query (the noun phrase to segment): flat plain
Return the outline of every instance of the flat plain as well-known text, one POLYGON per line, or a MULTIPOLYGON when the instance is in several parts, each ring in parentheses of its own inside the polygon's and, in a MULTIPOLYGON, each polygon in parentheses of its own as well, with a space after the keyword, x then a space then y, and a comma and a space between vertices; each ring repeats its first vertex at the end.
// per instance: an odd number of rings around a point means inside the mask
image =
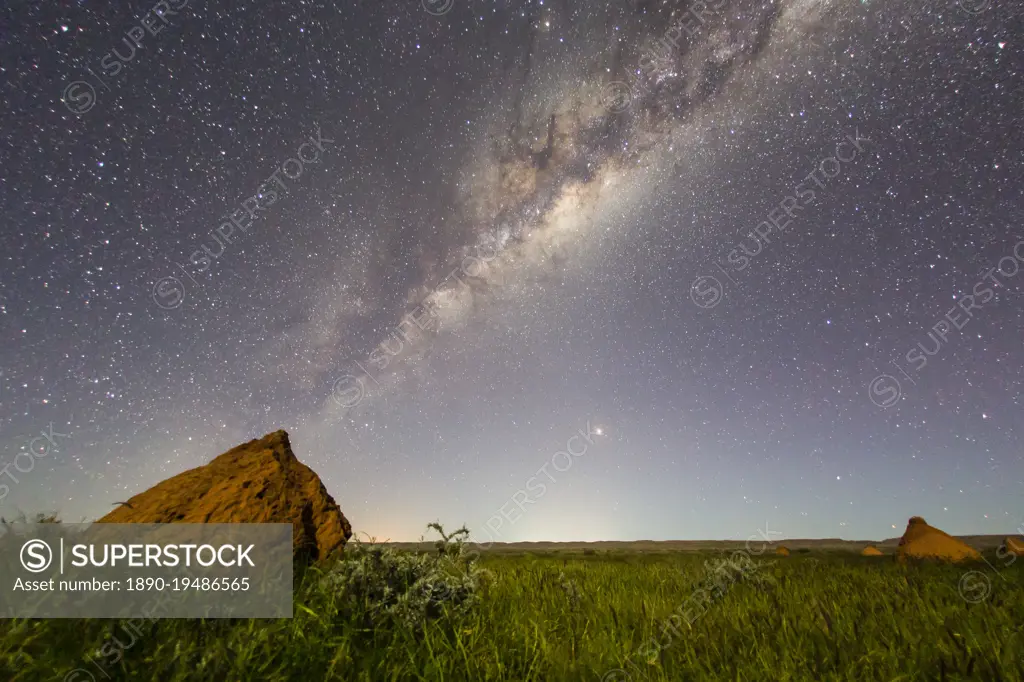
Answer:
MULTIPOLYGON (((424 622, 370 626, 376 606, 369 599, 345 605, 312 570, 297 585, 294 618, 278 620, 151 621, 129 637, 122 621, 7 621, 0 624, 0 678, 11 682, 117 680, 178 682, 188 680, 505 680, 509 681, 828 680, 1024 680, 1024 561, 987 550, 983 561, 967 565, 896 562, 889 543, 873 543, 887 555, 863 558, 857 551, 864 543, 802 545, 801 541, 785 541, 791 556, 777 556, 773 551, 747 552, 742 542, 669 550, 661 543, 622 548, 611 543, 491 547, 477 561, 487 575, 471 608, 440 614, 424 622)), ((410 546, 388 546, 408 555, 410 546)))

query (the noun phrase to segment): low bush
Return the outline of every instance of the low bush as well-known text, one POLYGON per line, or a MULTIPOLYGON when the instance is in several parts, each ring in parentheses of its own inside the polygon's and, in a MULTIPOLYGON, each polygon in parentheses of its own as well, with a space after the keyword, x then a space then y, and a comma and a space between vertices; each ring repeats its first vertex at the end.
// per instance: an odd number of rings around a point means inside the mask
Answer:
POLYGON ((332 601, 332 607, 344 621, 361 621, 366 628, 388 627, 399 624, 414 630, 421 628, 426 621, 446 615, 455 616, 466 613, 478 602, 487 574, 477 563, 478 553, 467 551, 465 543, 470 531, 463 527, 448 536, 440 524, 433 523, 428 525, 442 536, 436 544, 436 554, 401 552, 372 542, 351 542, 346 546, 343 557, 334 564, 321 579, 319 594, 332 601))

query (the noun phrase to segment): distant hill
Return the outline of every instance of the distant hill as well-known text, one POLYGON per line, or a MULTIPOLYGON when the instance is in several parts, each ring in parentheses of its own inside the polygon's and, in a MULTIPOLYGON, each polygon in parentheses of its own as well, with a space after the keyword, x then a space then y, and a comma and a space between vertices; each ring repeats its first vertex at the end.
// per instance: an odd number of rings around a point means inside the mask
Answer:
MULTIPOLYGON (((484 552, 581 552, 585 549, 604 551, 658 552, 673 551, 707 551, 744 549, 746 542, 734 540, 708 541, 663 541, 642 540, 638 541, 566 542, 532 542, 494 543, 488 547, 468 543, 484 552)), ((871 540, 844 540, 836 538, 814 539, 778 539, 774 544, 784 544, 790 549, 845 550, 857 553, 869 544, 883 550, 895 550, 900 538, 896 537, 881 541, 871 540)), ((979 551, 992 550, 1000 546, 1006 538, 1006 534, 989 535, 954 536, 979 551)), ((432 551, 435 547, 433 542, 393 542, 383 544, 396 549, 411 551, 432 551)), ((762 543, 751 541, 751 549, 757 551, 762 543)))

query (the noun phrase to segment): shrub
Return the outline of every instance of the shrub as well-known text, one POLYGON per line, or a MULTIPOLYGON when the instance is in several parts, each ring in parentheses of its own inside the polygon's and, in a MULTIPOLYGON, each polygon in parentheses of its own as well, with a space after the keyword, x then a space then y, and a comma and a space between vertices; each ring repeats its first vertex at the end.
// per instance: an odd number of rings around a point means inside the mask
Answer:
POLYGON ((365 627, 374 629, 401 624, 412 630, 419 630, 428 619, 465 614, 478 603, 482 587, 488 575, 476 562, 478 554, 466 552, 465 541, 470 532, 464 527, 447 536, 439 522, 427 525, 441 535, 436 554, 402 552, 374 543, 353 542, 346 546, 343 557, 321 578, 322 593, 329 595, 342 619, 362 622, 365 627))

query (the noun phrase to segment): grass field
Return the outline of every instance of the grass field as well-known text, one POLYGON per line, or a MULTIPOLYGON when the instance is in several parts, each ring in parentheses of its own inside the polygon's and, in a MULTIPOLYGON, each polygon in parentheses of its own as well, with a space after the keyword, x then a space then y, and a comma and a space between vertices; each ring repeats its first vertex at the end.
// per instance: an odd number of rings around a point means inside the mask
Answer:
POLYGON ((849 553, 808 551, 783 558, 767 553, 722 569, 723 553, 586 553, 482 556, 479 564, 490 574, 470 607, 417 624, 397 620, 371 627, 371 602, 343 605, 313 572, 307 573, 298 588, 293 620, 146 621, 135 637, 122 621, 6 621, 0 624, 0 679, 22 682, 40 680, 243 681, 396 680, 676 680, 1024 680, 1024 561, 1001 561, 969 567, 930 565, 900 566, 890 557, 868 558, 849 553), (703 586, 704 602, 692 596, 703 586))

